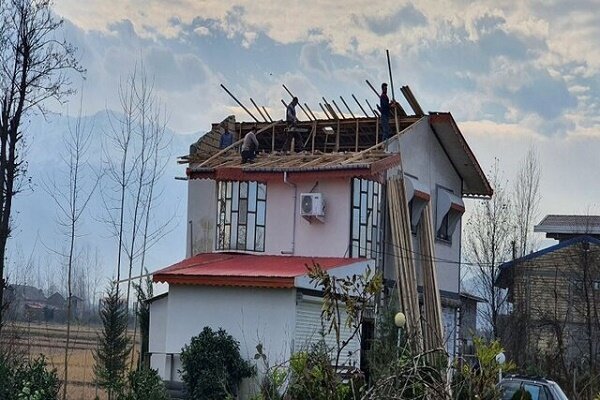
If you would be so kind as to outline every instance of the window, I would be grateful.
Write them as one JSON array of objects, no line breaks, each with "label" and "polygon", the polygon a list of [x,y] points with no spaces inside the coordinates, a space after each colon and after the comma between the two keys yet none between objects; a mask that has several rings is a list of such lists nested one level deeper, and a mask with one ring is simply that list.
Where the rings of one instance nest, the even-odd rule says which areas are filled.
[{"label": "window", "polygon": [[351,237],[351,257],[364,257],[376,259],[380,250],[379,238],[380,238],[379,224],[381,200],[381,185],[377,182],[361,179],[353,179],[352,184],[352,202]]},{"label": "window", "polygon": [[465,209],[464,204],[461,198],[453,194],[453,192],[447,189],[438,186],[437,193],[436,218],[436,237],[439,239],[451,242],[452,236]]},{"label": "window", "polygon": [[451,238],[452,234],[449,229],[449,226],[448,221],[449,217],[447,213],[442,219],[440,226],[438,227],[437,236],[440,239],[444,240],[451,241]]},{"label": "window", "polygon": [[419,181],[416,177],[405,174],[405,183],[406,195],[409,202],[409,213],[411,224],[411,232],[416,235],[423,211],[430,199],[429,189],[425,184]]},{"label": "window", "polygon": [[217,250],[238,250],[264,252],[265,244],[266,192],[266,185],[258,182],[218,182],[217,191]]}]

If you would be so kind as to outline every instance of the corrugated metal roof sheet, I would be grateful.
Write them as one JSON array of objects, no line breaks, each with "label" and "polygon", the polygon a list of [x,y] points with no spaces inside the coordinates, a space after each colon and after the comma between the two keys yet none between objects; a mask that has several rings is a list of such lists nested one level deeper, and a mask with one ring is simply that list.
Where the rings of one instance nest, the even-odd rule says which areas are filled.
[{"label": "corrugated metal roof sheet", "polygon": [[360,259],[350,258],[308,257],[219,253],[202,253],[177,263],[154,273],[153,278],[154,282],[161,282],[181,284],[191,284],[215,286],[236,286],[294,288],[294,278],[307,274],[307,266],[312,266],[314,262],[326,270],[356,263]]},{"label": "corrugated metal roof sheet", "polygon": [[588,215],[547,215],[539,224],[534,227],[534,231],[538,232],[555,233],[578,234],[600,234],[600,216]]}]

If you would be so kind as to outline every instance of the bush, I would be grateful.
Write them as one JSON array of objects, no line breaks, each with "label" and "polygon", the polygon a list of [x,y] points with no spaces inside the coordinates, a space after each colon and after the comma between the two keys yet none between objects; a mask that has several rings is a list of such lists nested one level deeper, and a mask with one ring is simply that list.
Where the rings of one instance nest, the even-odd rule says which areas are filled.
[{"label": "bush", "polygon": [[181,373],[189,398],[196,400],[221,400],[237,394],[238,386],[242,379],[255,375],[255,369],[246,361],[241,358],[239,348],[239,343],[222,328],[215,332],[209,327],[205,327],[199,335],[192,338],[190,344],[183,347],[181,354],[182,369]]},{"label": "bush", "polygon": [[331,360],[324,342],[319,342],[311,347],[310,352],[300,352],[293,354],[290,363],[290,383],[286,394],[293,400],[303,400],[307,399],[316,400],[348,400],[353,399],[363,385],[359,380],[351,379],[348,384],[343,382],[331,364]]},{"label": "bush", "polygon": [[144,367],[140,369],[131,372],[128,377],[130,392],[127,400],[168,400],[169,398],[162,380],[156,370]]},{"label": "bush", "polygon": [[501,395],[499,390],[496,386],[500,367],[505,373],[513,370],[515,366],[511,361],[501,366],[497,364],[495,359],[496,355],[503,351],[502,347],[498,341],[492,341],[486,344],[482,339],[476,338],[474,340],[478,365],[474,368],[469,365],[464,365],[459,371],[455,378],[453,395],[456,400],[469,400],[475,398],[495,400],[493,399],[500,399]]},{"label": "bush", "polygon": [[14,365],[5,359],[0,359],[0,399],[5,400],[56,400],[61,386],[55,370],[48,370],[45,358],[42,356],[32,361],[26,362],[18,362]]}]

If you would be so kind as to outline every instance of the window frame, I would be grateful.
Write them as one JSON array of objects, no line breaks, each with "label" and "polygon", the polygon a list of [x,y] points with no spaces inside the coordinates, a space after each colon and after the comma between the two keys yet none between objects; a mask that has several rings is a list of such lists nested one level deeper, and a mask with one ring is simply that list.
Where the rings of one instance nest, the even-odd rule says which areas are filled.
[{"label": "window frame", "polygon": [[[266,228],[267,184],[255,181],[217,181],[216,199],[217,205],[215,251],[236,251],[265,252]],[[248,246],[251,241],[252,246]]]},{"label": "window frame", "polygon": [[[453,241],[453,236],[457,229],[462,223],[462,216],[465,214],[461,214],[458,218],[458,220],[454,226],[451,233],[448,232],[450,225],[450,211],[445,214],[442,218],[442,222],[439,229],[437,228],[437,224],[439,216],[438,207],[438,203],[440,200],[440,192],[443,191],[447,192],[456,197],[460,199],[460,196],[455,194],[454,190],[444,186],[437,184],[436,187],[435,214],[434,226],[435,230],[435,239],[436,241],[447,245],[452,247]],[[440,236],[439,232],[445,226],[445,235]]]},{"label": "window frame", "polygon": [[[363,257],[371,259],[378,259],[381,251],[381,239],[382,235],[380,222],[382,210],[383,185],[379,182],[366,179],[356,178],[352,178],[350,182],[351,186],[350,206],[350,232],[349,251],[350,257]],[[358,220],[358,227],[355,225]],[[358,194],[355,193],[358,188]]]}]

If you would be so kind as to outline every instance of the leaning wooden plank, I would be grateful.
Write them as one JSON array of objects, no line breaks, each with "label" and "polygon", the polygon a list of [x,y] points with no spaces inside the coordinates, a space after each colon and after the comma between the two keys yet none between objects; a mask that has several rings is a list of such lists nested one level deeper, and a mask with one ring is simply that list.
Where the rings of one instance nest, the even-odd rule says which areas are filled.
[{"label": "leaning wooden plank", "polygon": [[407,101],[417,116],[422,116],[425,114],[424,113],[420,105],[416,99],[410,88],[407,86],[402,86],[401,89],[402,92]]},{"label": "leaning wooden plank", "polygon": [[408,209],[402,177],[394,177],[387,180],[387,199],[394,252],[395,256],[397,286],[399,291],[398,295],[407,318],[407,330],[413,349],[419,353],[422,349],[422,338],[416,276],[414,268],[412,249],[412,239],[409,226]]}]

